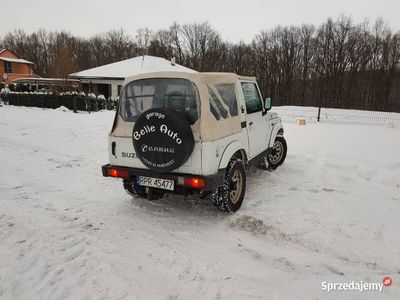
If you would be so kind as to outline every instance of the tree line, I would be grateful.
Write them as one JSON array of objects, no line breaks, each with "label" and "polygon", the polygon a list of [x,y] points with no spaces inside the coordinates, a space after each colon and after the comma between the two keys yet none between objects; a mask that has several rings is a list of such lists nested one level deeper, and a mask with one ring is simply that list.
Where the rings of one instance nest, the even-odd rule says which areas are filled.
[{"label": "tree line", "polygon": [[230,72],[257,77],[264,96],[272,97],[275,105],[297,105],[396,111],[400,111],[400,32],[394,32],[380,19],[373,24],[366,21],[356,24],[348,17],[342,16],[334,20],[330,18],[320,25],[280,26],[259,32],[250,43],[243,42],[233,43],[226,41],[209,23],[173,24],[167,29],[152,31],[147,28],[139,28],[132,37],[124,29],[114,30],[88,38],[78,37],[66,32],[49,32],[44,30],[28,33],[20,29],[9,33],[0,39],[0,46],[14,51],[21,57],[35,63],[35,70],[38,75],[45,77],[65,77],[71,73],[144,54],[168,58],[175,57],[176,62],[199,71],[209,71]]}]

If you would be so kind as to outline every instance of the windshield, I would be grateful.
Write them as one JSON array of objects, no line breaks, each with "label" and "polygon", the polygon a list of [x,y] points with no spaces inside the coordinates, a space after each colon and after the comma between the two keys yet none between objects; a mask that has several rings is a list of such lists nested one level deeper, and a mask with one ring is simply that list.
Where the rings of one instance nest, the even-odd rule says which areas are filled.
[{"label": "windshield", "polygon": [[135,122],[141,113],[152,108],[169,108],[182,113],[192,125],[198,118],[198,112],[196,100],[197,98],[196,90],[194,84],[189,80],[178,78],[152,78],[134,81],[126,85],[121,95],[121,107],[120,114],[124,121]]}]

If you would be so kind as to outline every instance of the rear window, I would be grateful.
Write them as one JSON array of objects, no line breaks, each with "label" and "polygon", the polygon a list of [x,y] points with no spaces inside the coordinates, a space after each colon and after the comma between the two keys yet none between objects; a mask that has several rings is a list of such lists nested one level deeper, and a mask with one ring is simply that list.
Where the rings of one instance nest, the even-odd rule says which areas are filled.
[{"label": "rear window", "polygon": [[126,85],[121,95],[121,105],[120,114],[124,121],[135,122],[141,113],[152,108],[169,108],[181,113],[185,116],[189,123],[192,124],[198,119],[197,96],[196,88],[192,82],[186,79],[176,78],[154,78],[150,79],[145,79],[134,81]]}]

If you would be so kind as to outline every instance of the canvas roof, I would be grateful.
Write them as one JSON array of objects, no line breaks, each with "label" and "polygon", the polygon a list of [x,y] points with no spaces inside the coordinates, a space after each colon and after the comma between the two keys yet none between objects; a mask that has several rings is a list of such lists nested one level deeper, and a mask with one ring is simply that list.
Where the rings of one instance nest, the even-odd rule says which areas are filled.
[{"label": "canvas roof", "polygon": [[[191,126],[194,137],[196,141],[200,140],[204,142],[216,140],[241,131],[241,115],[238,113],[229,117],[217,119],[211,112],[210,107],[210,103],[215,102],[214,98],[210,97],[210,90],[212,90],[217,98],[220,104],[226,111],[230,110],[226,103],[219,92],[214,85],[229,84],[234,84],[236,99],[239,99],[240,92],[238,80],[249,81],[255,81],[256,77],[241,76],[233,73],[205,72],[151,72],[153,73],[140,74],[127,78],[124,83],[125,85],[132,81],[150,78],[182,78],[187,79],[193,82],[197,89],[199,97],[198,109],[201,117]],[[121,115],[117,114],[116,121],[116,125],[113,131],[113,136],[126,137],[130,137],[133,130],[133,122],[125,121],[122,119]],[[237,109],[239,113],[241,104],[240,101],[236,101]]]},{"label": "canvas roof", "polygon": [[196,82],[200,80],[205,83],[212,81],[217,82],[215,81],[224,82],[234,82],[236,79],[241,80],[245,80],[254,81],[257,79],[254,77],[238,75],[234,73],[218,72],[195,72],[179,71],[179,73],[171,72],[160,71],[160,72],[151,72],[144,74],[139,74],[125,78],[125,84],[138,79],[146,78],[169,77],[171,78],[176,77],[180,78],[180,77],[188,79]]},{"label": "canvas roof", "polygon": [[69,76],[73,78],[88,79],[113,79],[124,80],[125,78],[144,73],[164,71],[170,71],[181,72],[196,73],[196,71],[177,64],[174,65],[169,61],[163,58],[145,55],[105,65],[71,74]]}]

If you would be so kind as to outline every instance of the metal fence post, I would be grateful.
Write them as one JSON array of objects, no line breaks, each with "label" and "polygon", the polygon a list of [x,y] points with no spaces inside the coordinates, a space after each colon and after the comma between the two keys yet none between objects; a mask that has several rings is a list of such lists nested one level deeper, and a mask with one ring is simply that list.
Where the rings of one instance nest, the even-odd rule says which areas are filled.
[{"label": "metal fence post", "polygon": [[73,104],[73,109],[74,113],[77,113],[77,96],[74,95],[72,98]]},{"label": "metal fence post", "polygon": [[317,122],[320,122],[320,119],[321,107],[319,107],[318,110]]}]

